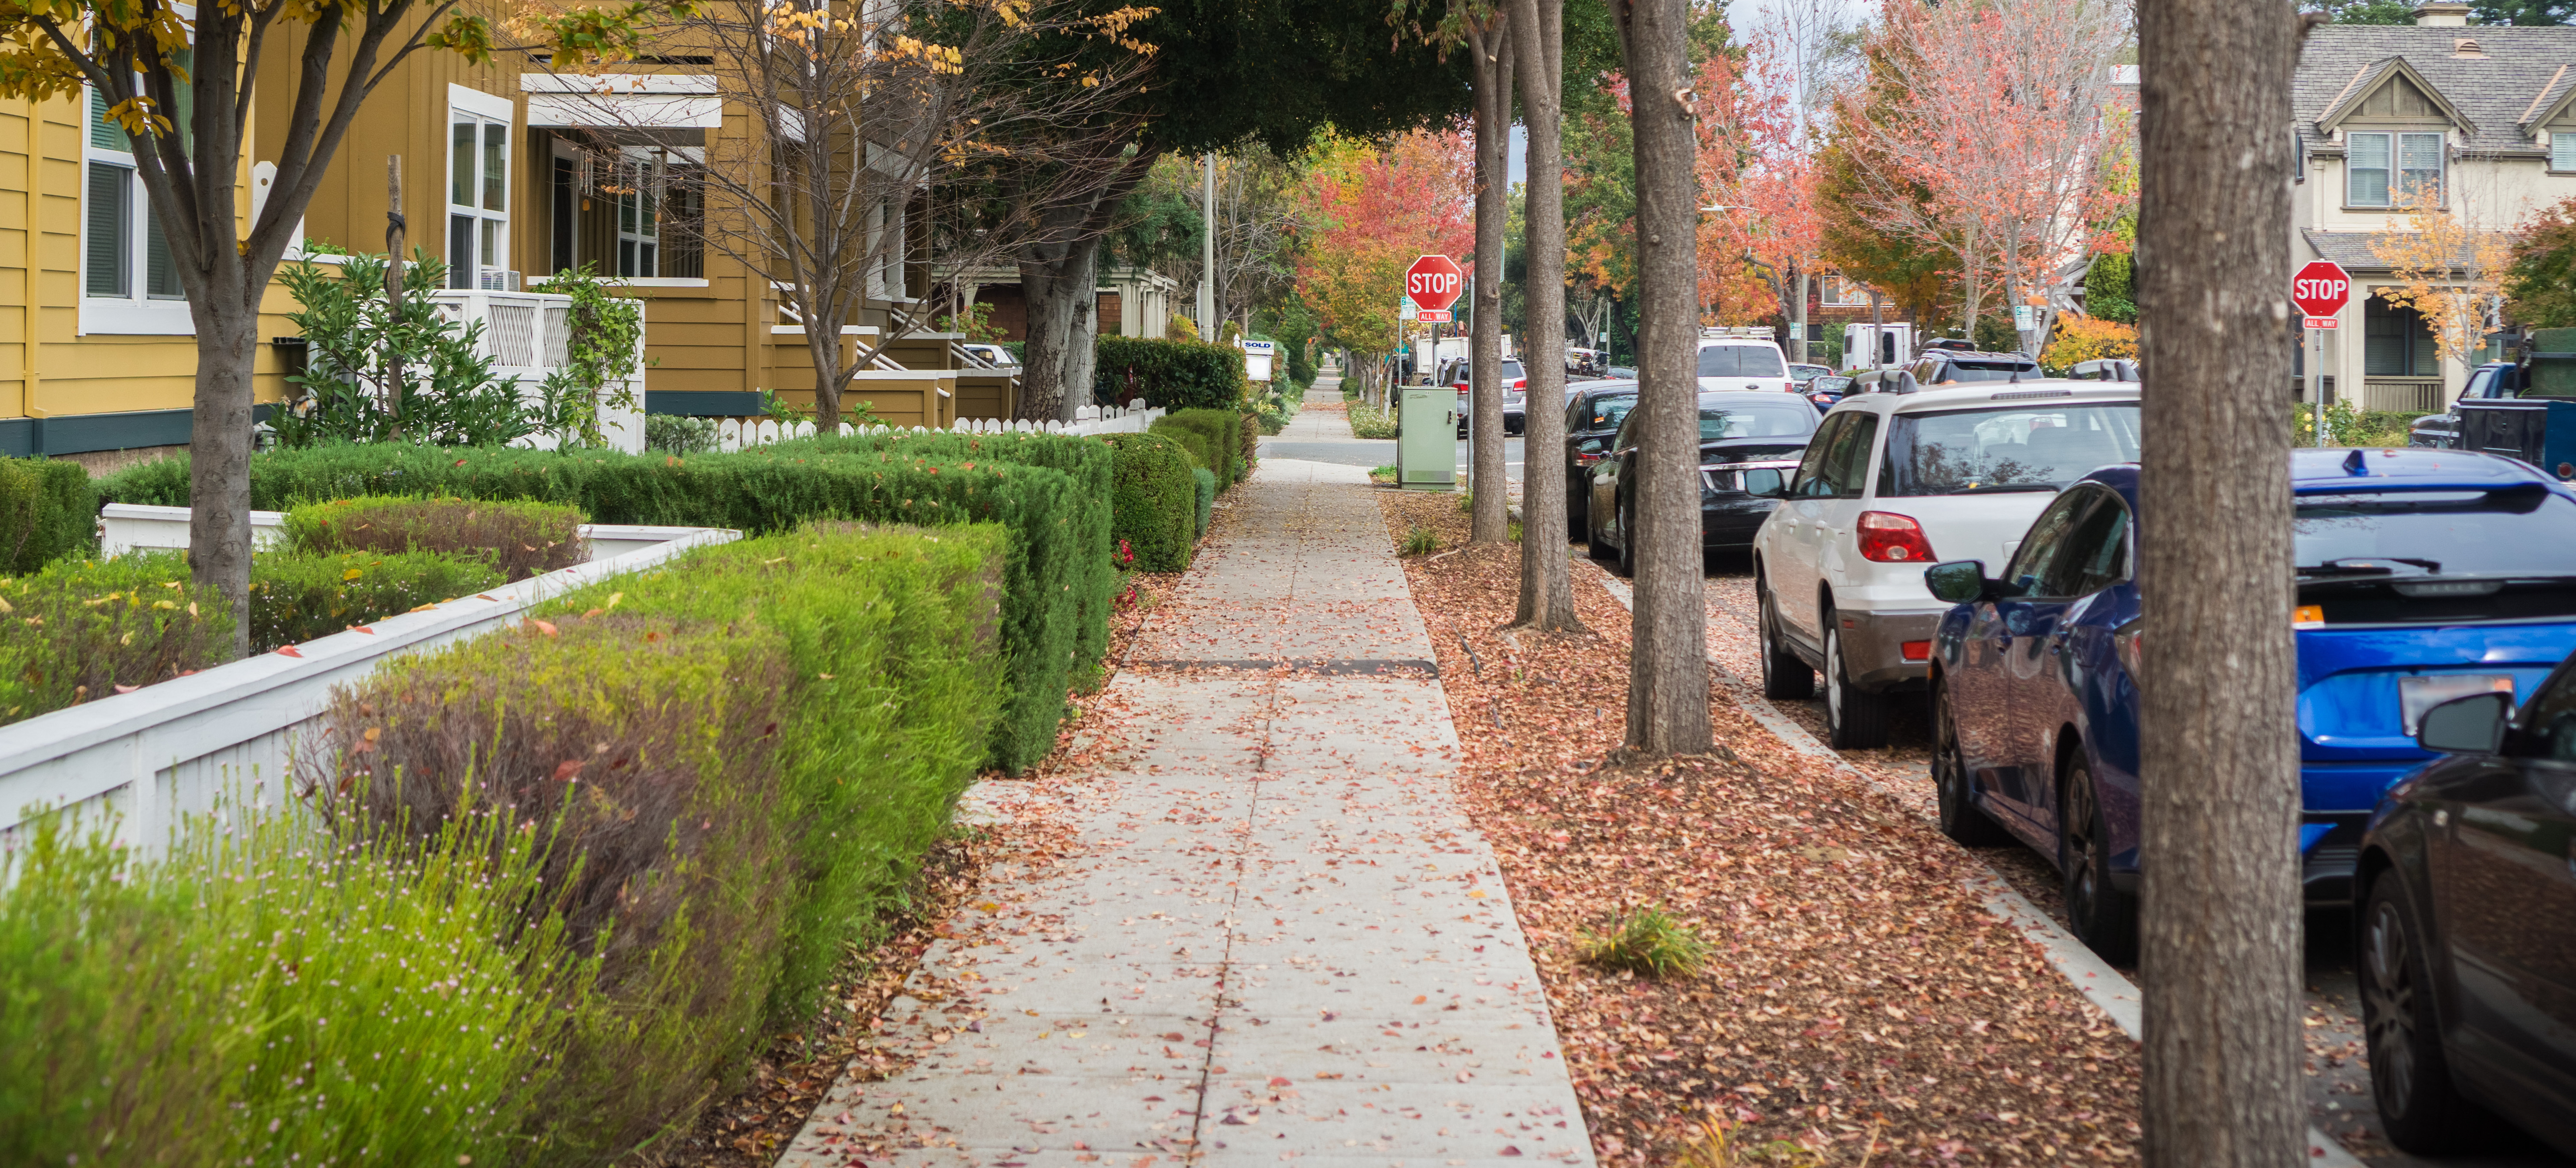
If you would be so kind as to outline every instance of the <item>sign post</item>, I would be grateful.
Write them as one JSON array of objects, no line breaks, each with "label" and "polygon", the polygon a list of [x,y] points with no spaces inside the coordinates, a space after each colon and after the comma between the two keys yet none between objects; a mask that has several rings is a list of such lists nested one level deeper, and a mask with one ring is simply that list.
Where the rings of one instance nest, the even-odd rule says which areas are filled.
[{"label": "sign post", "polygon": [[[1454,319],[1451,307],[1463,290],[1463,270],[1447,255],[1427,254],[1419,257],[1407,270],[1404,291],[1407,301],[1417,307],[1417,319],[1432,325],[1432,373],[1436,383],[1439,364],[1439,326]],[[1471,379],[1470,390],[1471,407],[1475,388]],[[1473,426],[1469,426],[1471,444]]]},{"label": "sign post", "polygon": [[2339,328],[2339,312],[2348,304],[2351,285],[2349,274],[2335,262],[2319,259],[2304,266],[2294,275],[2292,298],[2303,314],[2303,338],[2311,384],[2312,415],[2316,447],[2327,447],[2326,399],[2322,367],[2323,344],[2319,332]]}]

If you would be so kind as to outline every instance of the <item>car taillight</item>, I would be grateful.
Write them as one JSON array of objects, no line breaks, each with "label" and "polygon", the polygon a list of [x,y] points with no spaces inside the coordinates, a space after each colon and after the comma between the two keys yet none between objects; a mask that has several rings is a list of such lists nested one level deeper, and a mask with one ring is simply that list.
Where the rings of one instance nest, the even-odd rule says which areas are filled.
[{"label": "car taillight", "polygon": [[2142,618],[2132,620],[2114,631],[2113,638],[2117,655],[2123,667],[2136,684],[2143,676],[2141,646]]},{"label": "car taillight", "polygon": [[1900,643],[1902,661],[1910,662],[1928,661],[1932,642],[1928,640],[1906,641]]},{"label": "car taillight", "polygon": [[1514,389],[1525,389],[1527,384],[1526,377],[1512,382],[1510,387]]},{"label": "car taillight", "polygon": [[1919,524],[1914,518],[1899,513],[1863,512],[1858,518],[1857,533],[1859,549],[1864,558],[1875,562],[1930,563],[1937,559]]},{"label": "car taillight", "polygon": [[1604,455],[1600,453],[1584,452],[1577,452],[1576,459],[1579,465],[1589,466],[1601,461]]}]

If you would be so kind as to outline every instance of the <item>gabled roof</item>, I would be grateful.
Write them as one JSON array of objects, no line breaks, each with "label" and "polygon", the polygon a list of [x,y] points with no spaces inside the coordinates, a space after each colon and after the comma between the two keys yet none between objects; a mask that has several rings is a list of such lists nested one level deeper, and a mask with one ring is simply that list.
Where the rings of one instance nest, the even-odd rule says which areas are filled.
[{"label": "gabled roof", "polygon": [[[2401,66],[2428,97],[2456,112],[2471,150],[2534,153],[2525,118],[2543,118],[2576,88],[2576,51],[2576,27],[2510,26],[2440,27],[2325,24],[2315,28],[2305,42],[2295,76],[2293,100],[2297,129],[2311,150],[2339,151],[2325,139],[2330,120],[2364,98]],[[2476,56],[2457,56],[2458,42],[2473,36],[2482,52]]]},{"label": "gabled roof", "polygon": [[2536,97],[2517,123],[2526,134],[2557,117],[2576,96],[2576,68],[2563,63],[2549,82]]},{"label": "gabled roof", "polygon": [[[2320,257],[2333,262],[2352,272],[2387,272],[2391,266],[2377,255],[2378,247],[2400,240],[2414,238],[2416,233],[2403,231],[2346,231],[2306,228],[2301,230],[2301,235]],[[2454,262],[2466,267],[2474,263],[2477,239],[2462,241],[2461,251],[2454,257]],[[2493,236],[2507,233],[2492,232],[2482,234]]]},{"label": "gabled roof", "polygon": [[2356,71],[2342,92],[2316,119],[2319,130],[2331,130],[2361,107],[2368,98],[2393,84],[2408,84],[2425,96],[2454,126],[2473,137],[2477,131],[2477,124],[2401,56],[2389,56],[2369,62]]}]

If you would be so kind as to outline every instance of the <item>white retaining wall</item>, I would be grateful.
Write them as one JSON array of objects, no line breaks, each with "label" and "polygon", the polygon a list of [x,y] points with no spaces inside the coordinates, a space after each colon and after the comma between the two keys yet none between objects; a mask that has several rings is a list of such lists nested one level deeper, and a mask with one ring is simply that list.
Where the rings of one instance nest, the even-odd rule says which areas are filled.
[{"label": "white retaining wall", "polygon": [[[1074,422],[958,418],[950,429],[957,433],[1044,433],[1078,435],[1142,432],[1167,412],[1160,407],[1148,408],[1139,399],[1124,407],[1081,407]],[[773,420],[741,421],[729,419],[718,422],[718,450],[729,453],[748,447],[813,437],[818,431],[811,421],[782,424]],[[894,433],[898,428],[879,425],[862,429],[843,422],[838,429],[841,435]],[[933,433],[942,431],[916,426],[902,429],[911,433]]]},{"label": "white retaining wall", "polygon": [[[113,503],[101,508],[102,556],[113,557],[135,549],[186,549],[189,545],[189,508]],[[590,542],[590,560],[605,560],[676,538],[681,534],[702,530],[693,528],[607,524],[583,524],[579,534]],[[285,540],[282,512],[251,511],[254,550],[266,550]]]},{"label": "white retaining wall", "polygon": [[115,813],[118,840],[157,855],[184,814],[213,812],[220,797],[236,791],[255,805],[277,805],[285,796],[293,752],[325,708],[333,687],[357,681],[389,659],[515,625],[537,603],[583,585],[662,563],[691,549],[739,539],[739,532],[723,529],[626,527],[595,534],[590,562],[294,646],[208,670],[0,727],[0,840],[12,835],[31,806]]}]

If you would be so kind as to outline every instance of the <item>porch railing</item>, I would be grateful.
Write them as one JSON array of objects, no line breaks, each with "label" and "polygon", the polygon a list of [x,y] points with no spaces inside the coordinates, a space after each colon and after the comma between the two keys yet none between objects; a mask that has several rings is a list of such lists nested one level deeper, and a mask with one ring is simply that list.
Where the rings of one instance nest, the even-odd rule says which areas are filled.
[{"label": "porch railing", "polygon": [[2405,379],[2365,378],[2360,408],[2371,411],[2430,413],[2443,410],[2443,382],[2437,378],[2429,379],[2409,378]]},{"label": "porch railing", "polygon": [[[550,372],[570,364],[571,296],[544,293],[451,289],[434,292],[431,297],[443,317],[458,324],[484,323],[478,353],[494,359],[495,372],[516,380],[523,402],[540,401],[539,387]],[[642,452],[644,437],[642,402],[644,390],[643,330],[638,328],[635,370],[627,380],[602,387],[599,404],[601,429],[613,447],[633,454]],[[519,445],[550,449],[557,443],[549,434],[521,439]],[[610,404],[621,388],[630,392],[637,405],[630,410]],[[647,301],[631,299],[640,315]]]}]

